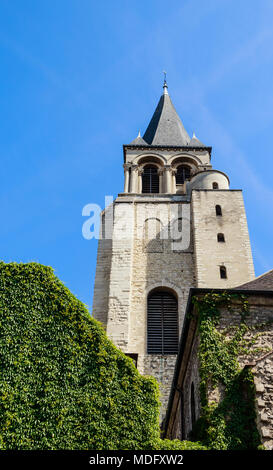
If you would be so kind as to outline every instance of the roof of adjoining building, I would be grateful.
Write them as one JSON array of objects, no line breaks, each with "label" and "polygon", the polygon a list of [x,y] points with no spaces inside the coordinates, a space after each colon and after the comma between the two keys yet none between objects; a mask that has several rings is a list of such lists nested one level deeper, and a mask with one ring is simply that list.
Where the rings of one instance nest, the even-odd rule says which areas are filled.
[{"label": "roof of adjoining building", "polygon": [[253,280],[235,288],[235,289],[240,290],[268,290],[273,291],[273,270],[270,270],[264,274],[259,276]]}]

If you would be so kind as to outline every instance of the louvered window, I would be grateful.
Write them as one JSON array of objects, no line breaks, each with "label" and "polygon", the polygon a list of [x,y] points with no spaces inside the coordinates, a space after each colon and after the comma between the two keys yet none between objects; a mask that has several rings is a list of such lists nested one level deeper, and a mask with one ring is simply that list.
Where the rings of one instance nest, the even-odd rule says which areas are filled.
[{"label": "louvered window", "polygon": [[142,192],[145,193],[159,193],[159,182],[158,169],[156,166],[152,165],[148,165],[144,167],[144,170],[142,176]]},{"label": "louvered window", "polygon": [[164,291],[158,291],[149,295],[148,300],[147,327],[147,350],[148,354],[177,354],[178,350],[178,307],[176,298],[168,292]]},{"label": "louvered window", "polygon": [[189,180],[190,178],[190,169],[188,166],[180,165],[179,167],[178,165],[176,176],[176,184],[184,184],[185,180]]}]

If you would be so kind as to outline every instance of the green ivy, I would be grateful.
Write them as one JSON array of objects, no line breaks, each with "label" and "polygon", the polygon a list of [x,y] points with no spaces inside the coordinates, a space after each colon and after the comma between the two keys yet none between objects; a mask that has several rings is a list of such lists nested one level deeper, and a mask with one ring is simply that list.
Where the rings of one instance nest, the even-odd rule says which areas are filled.
[{"label": "green ivy", "polygon": [[161,440],[159,425],[159,398],[158,385],[154,378],[140,376],[131,359],[117,349],[107,337],[102,326],[92,318],[86,308],[55,276],[52,269],[35,263],[21,264],[0,262],[0,449],[53,449],[85,450],[97,449],[168,449],[205,448],[197,443]]},{"label": "green ivy", "polygon": [[154,444],[149,450],[208,450],[207,447],[199,442],[183,441],[181,441],[177,439],[172,440],[164,439],[157,439]]},{"label": "green ivy", "polygon": [[142,377],[135,368],[132,360],[127,357],[108,340],[102,326],[90,316],[87,310],[54,275],[52,269],[35,263],[21,264],[0,262],[0,449],[141,449],[150,447],[159,436],[158,414],[159,406],[157,382],[152,378]]},{"label": "green ivy", "polygon": [[[253,377],[251,370],[247,368],[241,369],[237,358],[243,354],[249,354],[256,338],[244,338],[249,329],[246,323],[246,319],[249,314],[248,302],[246,296],[240,294],[218,293],[211,292],[201,298],[196,296],[193,300],[197,308],[199,321],[200,344],[199,349],[201,417],[195,425],[192,434],[193,439],[197,439],[210,448],[222,450],[227,449],[257,449],[260,443],[260,439],[256,426],[255,399],[255,389]],[[231,304],[235,300],[240,313],[240,325],[228,330],[219,330],[220,308],[224,306],[231,312]],[[224,398],[218,403],[208,403],[208,389],[218,387],[219,385],[224,389]]]}]

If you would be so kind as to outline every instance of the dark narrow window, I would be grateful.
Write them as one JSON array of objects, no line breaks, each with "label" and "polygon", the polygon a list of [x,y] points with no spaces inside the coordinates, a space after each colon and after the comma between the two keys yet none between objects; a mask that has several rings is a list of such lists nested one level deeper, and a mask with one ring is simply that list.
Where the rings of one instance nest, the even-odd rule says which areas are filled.
[{"label": "dark narrow window", "polygon": [[135,365],[136,368],[137,366],[138,354],[132,353],[125,353],[126,356],[130,357],[133,361]]},{"label": "dark narrow window", "polygon": [[147,350],[148,354],[177,354],[178,350],[178,307],[176,297],[168,292],[164,291],[157,291],[148,295],[147,324]]},{"label": "dark narrow window", "polygon": [[192,382],[191,387],[191,401],[190,399],[191,407],[191,421],[192,429],[194,425],[196,420],[195,402],[195,394],[194,385]]},{"label": "dark narrow window", "polygon": [[216,205],[215,207],[216,211],[216,215],[218,216],[222,216],[222,210],[220,205]]},{"label": "dark narrow window", "polygon": [[158,169],[156,166],[152,165],[148,165],[144,167],[144,168],[142,176],[142,193],[159,193],[159,182]]},{"label": "dark narrow window", "polygon": [[217,237],[218,242],[225,242],[225,237],[223,233],[219,233],[218,232]]},{"label": "dark narrow window", "polygon": [[213,182],[212,187],[214,189],[219,189],[218,183],[217,182]]},{"label": "dark narrow window", "polygon": [[190,168],[187,166],[181,165],[177,167],[176,178],[176,184],[184,184],[185,180],[189,180],[190,178]]},{"label": "dark narrow window", "polygon": [[227,277],[227,271],[225,266],[220,266],[220,278],[222,279],[226,279]]}]

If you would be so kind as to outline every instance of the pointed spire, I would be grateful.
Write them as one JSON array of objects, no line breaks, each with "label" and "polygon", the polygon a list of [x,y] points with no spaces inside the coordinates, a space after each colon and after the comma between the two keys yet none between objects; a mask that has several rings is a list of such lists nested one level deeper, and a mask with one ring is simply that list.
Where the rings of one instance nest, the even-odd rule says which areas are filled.
[{"label": "pointed spire", "polygon": [[186,146],[190,143],[190,138],[185,129],[173,105],[168,92],[168,87],[166,79],[166,72],[164,72],[164,76],[163,93],[158,103],[157,107],[147,128],[143,138],[149,145],[159,145],[182,146]]},{"label": "pointed spire", "polygon": [[147,145],[147,141],[146,143],[141,136],[140,129],[139,132],[137,136],[130,144],[131,145]]},{"label": "pointed spire", "polygon": [[205,147],[205,146],[196,136],[194,132],[193,133],[192,138],[189,144],[189,146],[196,147]]}]

